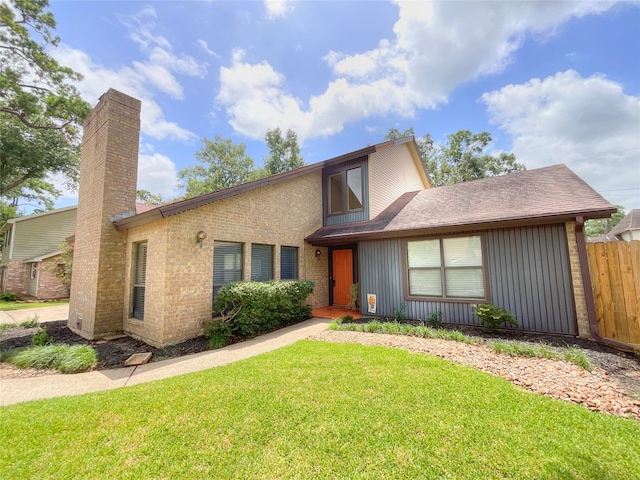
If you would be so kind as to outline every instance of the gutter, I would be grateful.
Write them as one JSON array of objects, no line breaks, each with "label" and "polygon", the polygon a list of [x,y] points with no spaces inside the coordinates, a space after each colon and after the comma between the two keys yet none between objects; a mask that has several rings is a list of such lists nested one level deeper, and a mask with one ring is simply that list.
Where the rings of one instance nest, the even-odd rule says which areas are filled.
[{"label": "gutter", "polygon": [[587,308],[587,312],[590,334],[597,342],[627,352],[634,352],[635,348],[631,345],[601,336],[598,331],[598,326],[595,308],[595,304],[590,273],[584,233],[584,226],[585,222],[583,216],[577,216],[575,219],[576,224],[575,231],[579,259]]}]

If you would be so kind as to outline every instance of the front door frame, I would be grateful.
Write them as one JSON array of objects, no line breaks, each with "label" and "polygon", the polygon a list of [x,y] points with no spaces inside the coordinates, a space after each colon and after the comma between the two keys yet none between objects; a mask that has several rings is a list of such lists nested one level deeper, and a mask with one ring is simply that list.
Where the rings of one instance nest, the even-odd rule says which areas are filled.
[{"label": "front door frame", "polygon": [[353,283],[359,282],[359,270],[358,265],[357,244],[351,244],[342,246],[330,247],[328,252],[329,268],[329,305],[333,307],[334,303],[333,282],[334,277],[333,264],[333,250],[352,250],[352,270]]}]

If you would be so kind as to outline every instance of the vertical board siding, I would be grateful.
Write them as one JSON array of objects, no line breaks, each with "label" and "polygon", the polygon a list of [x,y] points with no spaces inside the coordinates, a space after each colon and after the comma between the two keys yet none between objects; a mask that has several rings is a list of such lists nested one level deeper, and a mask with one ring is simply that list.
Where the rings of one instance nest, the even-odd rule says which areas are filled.
[{"label": "vertical board siding", "polygon": [[[562,334],[576,335],[577,331],[572,292],[566,234],[563,224],[555,225],[494,230],[485,232],[483,239],[486,250],[490,300],[495,304],[506,308],[516,315],[519,324],[514,329]],[[477,325],[477,319],[473,314],[473,305],[468,303],[409,301],[404,301],[403,239],[363,241],[359,246],[361,292],[364,299],[368,293],[375,293],[377,297],[377,315],[391,317],[404,302],[407,318],[424,320],[430,313],[440,310],[443,314],[443,321],[454,324]],[[362,313],[366,314],[366,302],[362,301]]]},{"label": "vertical board siding", "polygon": [[[336,166],[326,167],[323,171],[323,201],[324,225],[334,225],[362,221],[369,220],[369,191],[368,168],[368,160],[366,156],[362,158],[340,164]],[[328,176],[355,168],[362,167],[363,210],[356,212],[332,215],[328,215],[328,206],[327,202],[328,188]]]},{"label": "vertical board siding", "polygon": [[630,242],[608,242],[588,243],[587,248],[599,334],[604,337],[630,344],[640,345],[640,241],[635,240]]}]

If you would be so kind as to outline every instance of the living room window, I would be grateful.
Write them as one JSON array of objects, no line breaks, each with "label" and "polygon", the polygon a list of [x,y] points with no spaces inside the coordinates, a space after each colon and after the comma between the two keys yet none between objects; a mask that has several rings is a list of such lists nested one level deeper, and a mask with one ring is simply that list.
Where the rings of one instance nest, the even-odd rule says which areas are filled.
[{"label": "living room window", "polygon": [[133,296],[132,317],[142,320],[144,316],[145,293],[146,277],[147,249],[147,242],[134,243],[134,275]]},{"label": "living room window", "polygon": [[329,176],[328,184],[328,200],[329,214],[337,214],[363,210],[363,204],[362,167],[357,167]]},{"label": "living room window", "polygon": [[291,247],[281,246],[280,262],[281,266],[280,271],[280,278],[283,280],[294,280],[298,279],[298,247]]},{"label": "living room window", "polygon": [[273,246],[269,245],[252,244],[251,249],[251,281],[267,281],[273,279]]},{"label": "living room window", "polygon": [[214,241],[214,261],[213,284],[213,295],[215,296],[221,287],[228,283],[242,280],[243,270],[243,244],[241,243]]},{"label": "living room window", "polygon": [[481,235],[472,236],[406,241],[407,289],[408,297],[419,298],[430,298],[464,300],[480,300],[485,299],[487,290],[486,286]]}]

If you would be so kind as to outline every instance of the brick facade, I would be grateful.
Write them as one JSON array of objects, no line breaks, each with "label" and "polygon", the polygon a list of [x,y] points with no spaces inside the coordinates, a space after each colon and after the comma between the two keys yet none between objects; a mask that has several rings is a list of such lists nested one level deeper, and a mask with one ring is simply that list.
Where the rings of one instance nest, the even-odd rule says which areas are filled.
[{"label": "brick facade", "polygon": [[[32,263],[28,262],[26,263],[21,260],[11,261],[4,265],[3,282],[3,291],[14,293],[20,297],[24,297],[31,296],[40,300],[46,300],[68,298],[70,293],[66,287],[54,273],[57,268],[60,261],[60,256],[58,255],[44,260],[38,263],[37,279],[30,279],[31,268]],[[29,290],[30,281],[34,283],[33,295]]]},{"label": "brick facade", "polygon": [[3,265],[4,269],[3,276],[3,291],[14,293],[19,296],[24,296],[28,295],[28,289],[30,270],[30,264],[26,264],[21,259],[16,261],[11,261]]},{"label": "brick facade", "polygon": [[56,275],[56,271],[60,268],[64,268],[61,257],[62,256],[58,255],[44,260],[40,263],[38,275],[38,282],[37,299],[54,299],[69,298],[69,290]]},{"label": "brick facade", "polygon": [[[202,322],[211,318],[213,281],[213,256],[216,241],[243,243],[243,280],[251,279],[251,243],[274,245],[274,278],[280,278],[280,246],[299,247],[299,278],[314,281],[316,286],[313,294],[308,300],[314,307],[328,304],[328,256],[326,248],[320,248],[322,255],[315,257],[316,248],[304,242],[304,238],[322,225],[322,189],[321,172],[317,171],[280,183],[267,186],[148,224],[128,229],[125,289],[129,304],[124,307],[124,331],[153,345],[164,345],[179,342],[202,334]],[[147,253],[144,320],[131,318],[134,247],[136,243],[147,241]],[[201,249],[196,240],[196,234],[199,230],[208,233]]]},{"label": "brick facade", "polygon": [[584,286],[578,253],[577,239],[575,232],[575,222],[566,222],[566,228],[569,257],[572,280],[573,293],[577,320],[579,337],[584,338],[590,338],[590,332],[587,308]]},{"label": "brick facade", "polygon": [[123,320],[125,267],[127,251],[127,232],[118,232],[112,223],[112,216],[135,210],[138,152],[140,124],[140,101],[111,89],[102,97],[84,124],[79,196],[70,307],[69,328],[84,337],[91,339],[122,331]]}]

